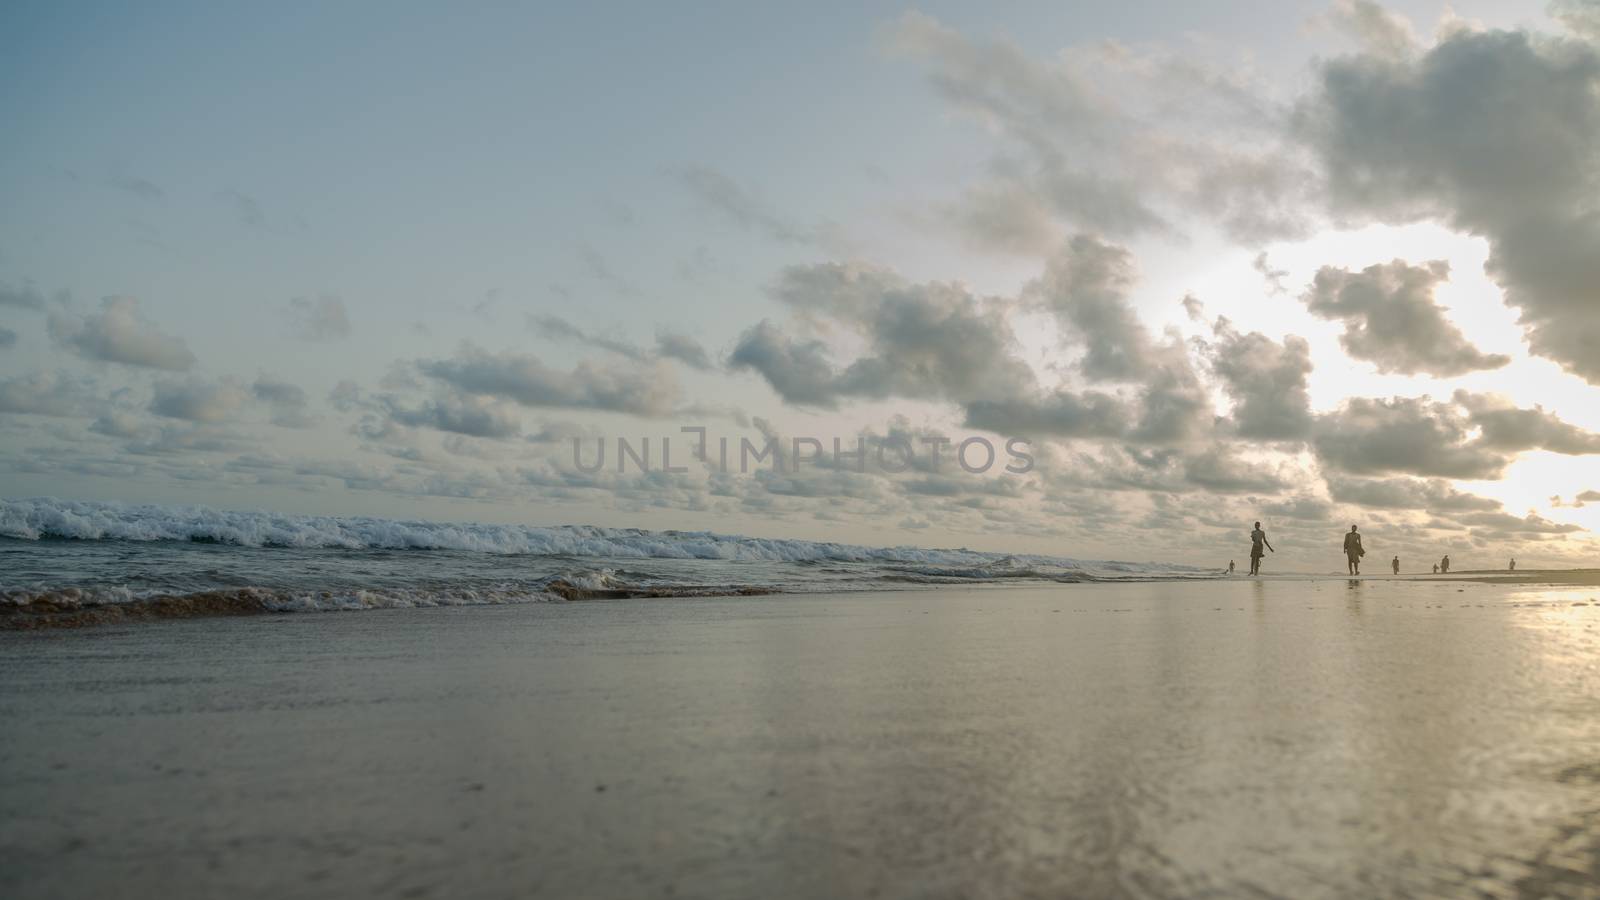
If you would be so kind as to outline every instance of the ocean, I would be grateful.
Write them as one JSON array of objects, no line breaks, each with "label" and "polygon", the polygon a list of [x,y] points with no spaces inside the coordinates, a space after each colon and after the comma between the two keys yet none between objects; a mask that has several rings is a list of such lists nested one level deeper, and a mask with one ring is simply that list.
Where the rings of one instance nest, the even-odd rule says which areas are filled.
[{"label": "ocean", "polygon": [[296,612],[479,605],[634,597],[751,596],[784,593],[885,590],[963,584],[1208,578],[1220,573],[1185,566],[992,553],[961,549],[879,548],[813,541],[751,538],[710,533],[571,526],[552,527],[443,523],[356,517],[316,517],[192,507],[33,499],[0,501],[0,623],[90,622],[125,616],[158,617],[259,612]]}]

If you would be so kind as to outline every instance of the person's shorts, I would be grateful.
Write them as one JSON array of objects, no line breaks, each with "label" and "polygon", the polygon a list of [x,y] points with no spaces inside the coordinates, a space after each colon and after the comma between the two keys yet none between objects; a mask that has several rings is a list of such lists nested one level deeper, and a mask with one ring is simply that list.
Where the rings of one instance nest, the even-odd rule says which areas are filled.
[{"label": "person's shorts", "polygon": [[1260,548],[1253,548],[1251,554],[1251,559],[1261,559],[1264,555],[1264,550]]}]

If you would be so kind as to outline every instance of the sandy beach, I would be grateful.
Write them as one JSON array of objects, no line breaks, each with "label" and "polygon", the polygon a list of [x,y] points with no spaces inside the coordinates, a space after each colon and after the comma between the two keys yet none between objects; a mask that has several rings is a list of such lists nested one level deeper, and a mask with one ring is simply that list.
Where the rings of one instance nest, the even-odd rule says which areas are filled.
[{"label": "sandy beach", "polygon": [[1592,587],[1326,580],[1009,587],[808,596],[644,600],[222,618],[0,636],[0,893],[13,898],[107,896],[707,897],[1352,896],[1597,896],[1600,868],[1600,593]]}]

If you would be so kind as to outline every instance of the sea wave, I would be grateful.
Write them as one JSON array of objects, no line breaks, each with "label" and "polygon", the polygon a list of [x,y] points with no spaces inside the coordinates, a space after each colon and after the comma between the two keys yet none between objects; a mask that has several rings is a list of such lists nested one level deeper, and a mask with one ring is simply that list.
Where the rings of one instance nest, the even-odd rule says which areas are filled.
[{"label": "sea wave", "polygon": [[986,580],[1015,576],[1012,571],[1055,571],[1057,580],[1067,580],[1074,574],[1096,577],[1186,577],[1202,571],[1179,565],[1084,560],[1038,555],[1010,555],[962,549],[931,549],[912,547],[877,547],[793,539],[767,539],[693,531],[667,531],[589,526],[540,526],[398,520],[364,517],[298,516],[259,511],[233,511],[205,507],[41,499],[0,500],[0,536],[23,540],[63,539],[87,541],[171,541],[216,543],[252,547],[451,550],[507,555],[757,561],[812,564],[821,562],[886,564],[924,568],[883,574],[958,580]]},{"label": "sea wave", "polygon": [[354,588],[319,590],[249,586],[192,591],[136,590],[122,585],[0,589],[0,630],[83,626],[128,619],[167,619],[274,613],[335,612],[380,609],[403,609],[637,598],[744,596],[771,593],[772,589],[749,585],[672,585],[631,583],[607,570],[563,573],[525,583],[467,584],[412,588]]}]

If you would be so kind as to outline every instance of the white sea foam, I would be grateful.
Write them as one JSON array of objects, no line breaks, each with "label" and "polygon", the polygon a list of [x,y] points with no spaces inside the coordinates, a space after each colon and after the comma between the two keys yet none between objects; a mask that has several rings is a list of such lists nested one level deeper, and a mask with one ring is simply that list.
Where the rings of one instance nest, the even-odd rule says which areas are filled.
[{"label": "white sea foam", "polygon": [[915,574],[953,579],[1035,577],[1074,573],[1104,577],[1169,577],[1200,574],[1198,569],[1164,564],[1091,561],[1036,555],[1009,555],[960,549],[882,548],[806,540],[753,538],[702,532],[655,531],[584,526],[537,526],[434,522],[357,517],[295,516],[259,511],[235,511],[200,507],[42,499],[0,500],[0,537],[28,540],[46,539],[211,542],[251,547],[456,550],[487,553],[574,557],[739,560],[801,563],[823,561],[921,566]]}]

